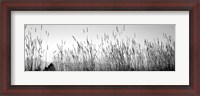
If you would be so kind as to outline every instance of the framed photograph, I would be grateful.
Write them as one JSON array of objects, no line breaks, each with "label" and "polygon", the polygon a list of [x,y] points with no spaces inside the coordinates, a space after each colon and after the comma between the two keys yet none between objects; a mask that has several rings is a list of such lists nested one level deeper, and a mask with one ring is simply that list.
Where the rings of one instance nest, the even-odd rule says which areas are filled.
[{"label": "framed photograph", "polygon": [[22,0],[12,0],[8,1],[1,1],[1,24],[0,29],[1,43],[1,64],[1,95],[28,95],[32,96],[65,95],[121,95],[152,96],[157,95],[161,96],[165,95],[178,96],[200,96],[199,92],[200,84],[199,80],[200,76],[199,57],[199,4],[199,0],[134,0],[85,0],[84,2],[81,0],[38,0],[30,0],[26,1]]}]

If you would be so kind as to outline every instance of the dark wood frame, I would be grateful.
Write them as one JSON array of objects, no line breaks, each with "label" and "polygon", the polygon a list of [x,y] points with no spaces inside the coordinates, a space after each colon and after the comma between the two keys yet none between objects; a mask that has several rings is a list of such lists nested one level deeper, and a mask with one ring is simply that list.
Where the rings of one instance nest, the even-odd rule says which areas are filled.
[{"label": "dark wood frame", "polygon": [[[199,29],[200,25],[199,12],[199,0],[5,0],[1,2],[1,11],[0,40],[0,65],[1,69],[0,78],[1,90],[0,95],[22,96],[34,95],[41,96],[46,95],[44,96],[55,95],[119,95],[150,96],[154,95],[165,96],[200,96],[200,77],[199,72],[200,74],[199,57]],[[189,11],[190,29],[190,38],[189,42],[190,50],[189,49],[190,54],[189,58],[190,60],[190,83],[188,86],[164,85],[113,85],[115,86],[109,85],[77,85],[69,85],[71,86],[65,85],[44,85],[46,86],[40,85],[33,85],[35,86],[27,85],[26,86],[20,85],[11,85],[11,38],[11,11],[17,11],[15,10],[26,11],[60,11],[105,11],[165,11]]]}]

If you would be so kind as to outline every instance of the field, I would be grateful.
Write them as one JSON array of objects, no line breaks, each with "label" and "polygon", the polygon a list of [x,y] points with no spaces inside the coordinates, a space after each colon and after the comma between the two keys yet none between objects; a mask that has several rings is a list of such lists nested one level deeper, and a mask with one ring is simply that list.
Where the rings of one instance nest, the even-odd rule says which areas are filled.
[{"label": "field", "polygon": [[[142,45],[133,38],[126,38],[120,39],[121,35],[127,30],[123,29],[120,29],[117,25],[111,35],[106,34],[105,32],[103,36],[97,36],[96,39],[100,41],[100,44],[93,43],[93,41],[89,38],[85,38],[85,41],[79,41],[76,36],[70,36],[77,43],[73,45],[73,48],[65,48],[67,41],[63,40],[55,45],[57,48],[53,53],[53,61],[48,63],[47,59],[48,53],[47,51],[49,50],[48,45],[44,46],[42,44],[47,42],[38,36],[35,38],[31,35],[35,33],[28,31],[25,35],[25,71],[175,71],[175,39],[170,36],[163,34],[164,42],[156,38],[154,41],[144,40],[144,45]],[[45,30],[46,37],[52,34]],[[34,32],[37,32],[36,28]],[[83,30],[84,32],[89,30]],[[42,31],[42,24],[41,29]],[[134,35],[137,36],[137,34]]]}]

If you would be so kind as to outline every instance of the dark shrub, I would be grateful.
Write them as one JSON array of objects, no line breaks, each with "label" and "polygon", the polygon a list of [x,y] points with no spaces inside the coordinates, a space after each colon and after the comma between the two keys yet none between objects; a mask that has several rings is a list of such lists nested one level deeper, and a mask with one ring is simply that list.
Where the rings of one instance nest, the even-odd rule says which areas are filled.
[{"label": "dark shrub", "polygon": [[56,71],[56,70],[54,66],[52,62],[48,67],[45,67],[44,71]]},{"label": "dark shrub", "polygon": [[52,62],[48,67],[49,71],[56,71],[55,67],[54,66]]}]

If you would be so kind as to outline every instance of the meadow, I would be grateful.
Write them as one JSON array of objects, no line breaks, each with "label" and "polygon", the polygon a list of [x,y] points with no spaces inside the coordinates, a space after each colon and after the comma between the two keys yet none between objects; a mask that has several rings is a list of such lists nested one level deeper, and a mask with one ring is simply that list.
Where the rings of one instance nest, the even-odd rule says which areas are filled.
[{"label": "meadow", "polygon": [[[54,71],[175,71],[175,39],[170,36],[163,34],[164,42],[156,38],[153,42],[146,39],[144,40],[144,44],[142,45],[133,38],[120,38],[124,31],[120,31],[119,27],[117,25],[111,35],[105,34],[102,36],[96,37],[100,42],[100,44],[93,43],[91,39],[86,37],[84,41],[79,41],[76,36],[70,36],[77,43],[73,45],[73,48],[65,48],[67,41],[63,40],[59,43],[56,44],[57,48],[53,53],[53,61],[48,63],[46,59],[48,54],[47,55],[48,45],[43,47],[44,40],[38,36],[34,39],[31,35],[35,33],[28,32],[25,36],[25,71],[48,71],[44,69],[47,68],[50,63],[54,65],[51,65],[55,68]],[[46,32],[47,38],[51,33]]]}]

